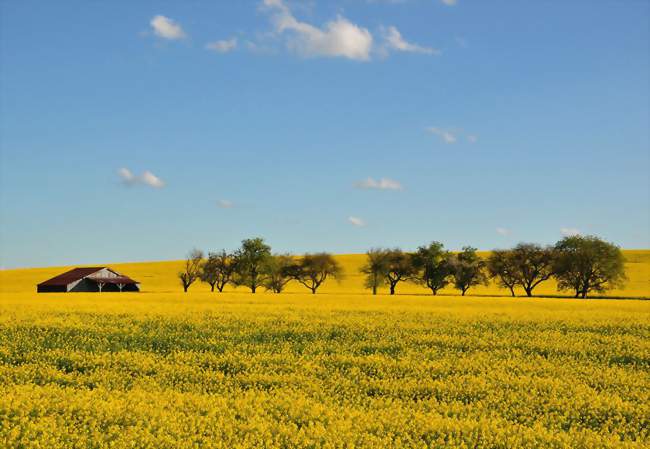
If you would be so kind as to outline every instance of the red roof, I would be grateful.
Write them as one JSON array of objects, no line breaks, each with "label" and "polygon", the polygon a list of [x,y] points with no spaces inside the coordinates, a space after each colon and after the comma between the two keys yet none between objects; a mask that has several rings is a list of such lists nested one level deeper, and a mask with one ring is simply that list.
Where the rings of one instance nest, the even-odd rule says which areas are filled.
[{"label": "red roof", "polygon": [[[69,271],[54,277],[39,284],[39,286],[66,286],[73,282],[78,281],[102,270],[108,267],[85,267],[83,268],[75,268]],[[109,283],[121,283],[128,284],[137,283],[137,281],[117,273],[120,276],[115,278],[110,278],[110,282],[107,278],[90,278],[96,280],[100,279],[104,282]]]}]

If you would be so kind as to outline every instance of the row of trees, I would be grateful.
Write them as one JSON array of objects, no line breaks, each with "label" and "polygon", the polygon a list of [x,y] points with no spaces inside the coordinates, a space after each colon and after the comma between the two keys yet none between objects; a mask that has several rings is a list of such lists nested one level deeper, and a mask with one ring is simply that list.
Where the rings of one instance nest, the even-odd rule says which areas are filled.
[{"label": "row of trees", "polygon": [[[517,288],[521,288],[527,296],[533,296],[534,288],[554,277],[559,291],[570,290],[578,297],[586,298],[590,292],[601,292],[624,285],[625,277],[623,255],[617,246],[593,236],[572,236],[562,239],[552,247],[523,242],[509,250],[493,250],[486,260],[481,258],[473,247],[466,247],[459,253],[448,252],[440,242],[433,242],[410,253],[397,249],[373,249],[367,252],[367,260],[361,271],[365,276],[365,285],[374,295],[381,286],[387,286],[392,296],[401,282],[412,282],[426,287],[434,294],[451,284],[464,296],[470,288],[486,284],[491,279],[515,296]],[[279,294],[290,281],[294,280],[315,292],[328,279],[343,279],[343,270],[332,255],[327,253],[307,254],[299,258],[286,254],[272,254],[271,249],[261,238],[243,240],[241,247],[233,253],[226,252],[210,253],[206,259],[200,250],[191,251],[179,276],[185,292],[198,279],[221,292],[227,284],[249,287],[254,294],[259,286]]]},{"label": "row of trees", "polygon": [[433,242],[427,246],[420,246],[415,253],[405,253],[398,249],[374,249],[367,252],[367,262],[361,270],[366,275],[365,284],[375,295],[379,286],[386,285],[393,295],[399,282],[413,282],[430,289],[433,295],[451,284],[464,296],[471,287],[487,284],[491,278],[501,287],[509,290],[514,298],[516,288],[520,287],[530,297],[537,286],[554,277],[559,291],[572,291],[576,297],[586,298],[590,292],[604,292],[609,289],[623,286],[625,280],[624,257],[618,247],[597,237],[591,236],[571,236],[561,240],[552,247],[529,243],[521,243],[510,249],[492,251],[486,260],[478,256],[475,248],[465,247],[460,253],[450,253],[440,242]]},{"label": "row of trees", "polygon": [[288,283],[294,280],[308,288],[315,294],[319,287],[329,278],[340,280],[343,276],[343,270],[331,254],[325,253],[307,254],[299,259],[287,254],[273,254],[269,245],[260,238],[244,239],[240,248],[231,254],[224,250],[214,253],[209,253],[207,259],[201,250],[193,250],[187,257],[184,268],[178,275],[185,292],[197,280],[208,283],[214,292],[215,286],[220,293],[228,283],[237,286],[247,286],[253,294],[261,287],[280,294]]}]

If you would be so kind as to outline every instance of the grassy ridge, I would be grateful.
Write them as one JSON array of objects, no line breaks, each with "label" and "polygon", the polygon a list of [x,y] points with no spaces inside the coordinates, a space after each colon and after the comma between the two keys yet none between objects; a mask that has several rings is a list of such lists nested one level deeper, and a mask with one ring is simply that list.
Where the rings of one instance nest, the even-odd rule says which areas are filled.
[{"label": "grassy ridge", "polygon": [[[107,265],[140,281],[144,292],[162,293],[183,291],[175,274],[181,269],[183,261],[166,261],[164,262],[124,263],[107,264]],[[624,289],[611,290],[605,295],[613,297],[643,297],[650,298],[650,250],[624,250],[628,280]],[[0,292],[33,292],[37,283],[54,276],[71,267],[50,267],[46,268],[7,270],[0,271]],[[324,293],[364,294],[368,292],[363,287],[363,277],[358,271],[365,261],[365,255],[361,254],[335,256],[346,272],[346,279],[339,283],[328,281],[318,291]],[[488,287],[471,288],[467,294],[500,296],[510,294],[491,283]],[[430,291],[410,283],[402,283],[398,285],[397,293],[420,294],[428,294]],[[552,280],[540,285],[534,292],[540,295],[559,295]],[[293,281],[288,285],[287,293],[303,293],[308,290]],[[210,291],[207,284],[197,282],[189,289],[194,292]],[[449,287],[439,293],[446,295],[457,295],[458,291]],[[235,288],[228,286],[227,291],[247,292],[245,288]],[[486,258],[488,253],[479,253]],[[561,294],[569,295],[569,291]],[[521,288],[518,293],[523,295]],[[383,293],[387,292],[384,288]]]}]

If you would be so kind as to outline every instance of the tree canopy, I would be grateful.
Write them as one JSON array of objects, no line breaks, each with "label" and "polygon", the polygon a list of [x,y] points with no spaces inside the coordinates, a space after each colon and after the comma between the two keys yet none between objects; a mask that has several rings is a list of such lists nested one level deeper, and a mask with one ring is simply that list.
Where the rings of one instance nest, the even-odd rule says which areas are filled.
[{"label": "tree canopy", "polygon": [[469,289],[474,286],[483,285],[487,284],[487,278],[485,272],[485,261],[476,254],[476,248],[467,246],[463,248],[461,252],[455,255],[451,260],[455,287],[461,291],[463,297]]},{"label": "tree canopy", "polygon": [[244,239],[239,249],[235,252],[234,256],[236,261],[234,282],[238,285],[243,285],[249,287],[254,294],[258,287],[264,283],[264,269],[271,255],[271,247],[265,243],[264,239],[260,238]]},{"label": "tree canopy", "polygon": [[590,292],[602,292],[622,285],[626,278],[624,268],[624,258],[619,247],[594,236],[571,236],[563,239],[555,245],[556,254],[554,264],[554,273],[560,290],[570,290],[574,292],[576,297],[586,298]]},{"label": "tree canopy", "polygon": [[444,250],[444,244],[435,241],[426,246],[420,246],[413,256],[414,274],[415,281],[431,290],[433,295],[436,295],[438,291],[448,285],[450,277],[452,273],[451,259],[451,255],[448,251]]},{"label": "tree canopy", "polygon": [[203,252],[197,249],[193,249],[186,257],[185,262],[184,269],[178,273],[178,276],[185,292],[187,292],[189,288],[199,277],[201,273],[202,265],[204,256]]},{"label": "tree canopy", "polygon": [[323,252],[314,254],[307,254],[301,258],[294,270],[293,277],[300,283],[311,290],[314,295],[317,290],[328,277],[340,280],[343,276],[343,271],[341,267],[331,254]]}]

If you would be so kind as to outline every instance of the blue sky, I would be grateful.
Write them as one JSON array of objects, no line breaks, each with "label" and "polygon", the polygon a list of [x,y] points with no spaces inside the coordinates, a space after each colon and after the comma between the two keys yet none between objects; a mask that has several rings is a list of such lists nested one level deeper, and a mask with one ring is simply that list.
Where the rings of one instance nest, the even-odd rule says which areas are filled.
[{"label": "blue sky", "polygon": [[377,0],[303,1],[276,0],[225,2],[195,0],[170,2],[6,1],[0,3],[0,265],[8,267],[171,259],[181,259],[189,249],[232,249],[245,237],[262,236],[278,251],[362,252],[373,246],[400,246],[407,250],[436,239],[453,250],[468,244],[483,249],[509,246],[520,241],[552,243],[569,233],[596,234],[627,248],[650,248],[649,5],[647,1],[559,1]]}]

